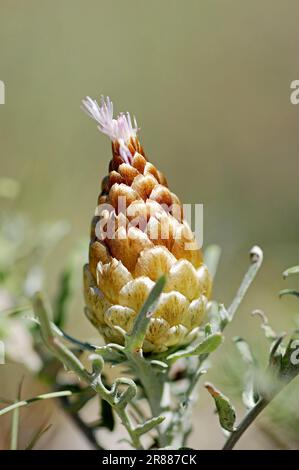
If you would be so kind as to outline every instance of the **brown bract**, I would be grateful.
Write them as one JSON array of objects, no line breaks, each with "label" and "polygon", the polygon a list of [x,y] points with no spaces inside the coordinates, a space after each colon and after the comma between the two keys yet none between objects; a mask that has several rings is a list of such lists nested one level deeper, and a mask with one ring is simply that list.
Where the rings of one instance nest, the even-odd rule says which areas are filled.
[{"label": "brown bract", "polygon": [[92,220],[89,262],[84,268],[85,288],[85,295],[88,317],[108,342],[115,342],[123,344],[125,332],[130,333],[135,318],[147,297],[154,284],[162,274],[167,274],[167,282],[150,323],[144,344],[144,352],[161,352],[170,347],[188,343],[194,338],[203,319],[208,299],[211,293],[211,281],[207,268],[203,263],[201,251],[197,246],[191,229],[183,218],[182,204],[178,198],[168,187],[165,177],[152,163],[148,162],[137,137],[133,137],[126,145],[131,155],[129,164],[120,156],[120,146],[118,142],[112,142],[112,151],[113,157],[109,165],[109,173],[103,180],[96,215]]}]

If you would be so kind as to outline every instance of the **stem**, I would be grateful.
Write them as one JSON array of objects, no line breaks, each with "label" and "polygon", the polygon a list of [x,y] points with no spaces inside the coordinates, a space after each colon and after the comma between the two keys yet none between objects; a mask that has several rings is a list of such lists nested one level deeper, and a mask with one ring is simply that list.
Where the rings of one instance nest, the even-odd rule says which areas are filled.
[{"label": "stem", "polygon": [[[146,394],[151,410],[153,416],[160,416],[163,410],[162,407],[162,400],[164,389],[164,380],[162,375],[154,372],[151,366],[143,357],[140,352],[131,352],[127,350],[126,355],[133,365],[135,374],[138,377],[142,384],[145,395]],[[158,427],[159,439],[160,444],[163,448],[166,445],[167,437],[165,433],[161,433],[161,431]]]},{"label": "stem", "polygon": [[[58,338],[54,336],[49,318],[50,310],[42,298],[40,294],[36,294],[33,303],[35,311],[39,318],[42,338],[45,344],[58,359],[72,371],[83,381],[93,388],[99,395],[111,405],[127,430],[132,442],[133,446],[138,449],[143,449],[140,439],[140,433],[133,428],[126,410],[126,406],[129,400],[135,396],[136,392],[136,385],[131,379],[117,379],[113,387],[109,391],[103,384],[101,378],[101,373],[104,363],[102,356],[94,355],[93,359],[93,374],[89,373],[84,367],[80,360],[65,346],[60,342]],[[127,384],[128,388],[125,392],[123,392],[117,400],[117,385]],[[23,406],[28,403],[24,401],[24,405],[19,402],[18,406]],[[17,405],[12,405],[8,408],[13,409]],[[48,394],[48,399],[50,395],[54,396],[56,394]],[[58,391],[55,396],[60,396]],[[61,397],[63,392],[59,392]]]},{"label": "stem", "polygon": [[3,409],[0,410],[0,416],[1,416],[9,412],[24,406],[26,406],[34,402],[45,399],[57,398],[58,397],[71,395],[73,393],[68,390],[64,391],[63,391],[45,394],[39,395],[35,397],[29,399],[16,402]]},{"label": "stem", "polygon": [[257,403],[247,414],[241,422],[235,431],[233,431],[228,439],[225,444],[222,450],[232,450],[240,438],[243,434],[256,418],[263,410],[267,405],[269,403],[266,399],[262,398]]},{"label": "stem", "polygon": [[123,425],[124,425],[128,432],[130,436],[132,443],[132,444],[135,448],[136,449],[143,449],[139,436],[132,427],[129,417],[125,409],[119,409],[118,414],[120,418]]},{"label": "stem", "polygon": [[[161,403],[164,389],[164,379],[162,375],[155,372],[151,366],[144,358],[142,352],[142,348],[146,333],[150,320],[166,282],[166,276],[161,276],[152,289],[148,297],[142,307],[134,323],[131,334],[127,336],[124,352],[133,367],[135,373],[141,382],[149,403],[152,413],[154,417],[159,417],[162,412],[162,407]],[[167,439],[164,433],[158,427],[159,439],[160,445],[164,447]]]},{"label": "stem", "polygon": [[[254,246],[250,251],[250,265],[232,302],[230,306],[227,311],[225,321],[219,325],[219,328],[222,332],[224,330],[228,323],[232,322],[233,319],[243,299],[254,279],[258,271],[261,266],[263,259],[263,252],[258,246]],[[190,379],[189,387],[186,393],[185,400],[186,404],[185,409],[190,408],[192,404],[192,400],[189,399],[193,392],[196,387],[198,380],[201,376],[201,370],[203,362],[208,358],[209,354],[208,352],[199,359],[196,371]],[[177,413],[182,420],[184,420],[183,411],[179,409]],[[240,435],[244,432],[246,428],[243,429]],[[233,432],[230,439],[233,439]]]},{"label": "stem", "polygon": [[[10,449],[13,450],[17,450],[18,446],[19,423],[19,410],[20,409],[16,408],[13,410],[12,417],[11,432],[11,436]],[[21,400],[21,395],[24,378],[25,377],[23,377],[19,384],[17,396],[15,403],[16,403]]]},{"label": "stem", "polygon": [[18,438],[19,418],[19,409],[17,408],[16,407],[13,411],[12,418],[11,431],[11,435],[10,450],[17,450],[18,444]]}]

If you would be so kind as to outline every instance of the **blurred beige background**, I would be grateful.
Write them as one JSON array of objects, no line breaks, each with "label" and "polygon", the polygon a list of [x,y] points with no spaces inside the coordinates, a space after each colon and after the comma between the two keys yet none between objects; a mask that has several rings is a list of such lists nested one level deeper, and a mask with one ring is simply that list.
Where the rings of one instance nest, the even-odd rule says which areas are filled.
[{"label": "blurred beige background", "polygon": [[[262,245],[266,261],[230,333],[246,334],[252,330],[253,344],[261,342],[261,335],[256,322],[247,315],[254,308],[266,309],[274,328],[292,328],[292,317],[298,310],[296,299],[277,300],[277,291],[287,286],[280,273],[299,259],[298,229],[299,107],[290,104],[290,82],[299,78],[298,29],[299,3],[295,0],[253,0],[249,2],[233,0],[151,0],[115,0],[111,2],[99,0],[0,0],[0,78],[6,84],[6,104],[0,106],[1,175],[17,179],[22,185],[21,197],[15,203],[14,210],[27,213],[34,224],[63,218],[71,223],[72,231],[47,262],[47,289],[51,293],[56,285],[58,273],[64,265],[65,254],[70,253],[79,238],[88,237],[90,219],[93,213],[101,180],[106,171],[110,153],[110,144],[80,109],[80,100],[86,96],[99,97],[101,93],[111,96],[117,111],[129,111],[136,116],[141,129],[140,137],[148,157],[165,173],[172,188],[185,203],[204,203],[204,242],[221,244],[223,254],[214,292],[216,297],[228,304],[246,267],[248,250],[254,244]],[[212,405],[208,399],[201,404],[193,446],[218,447],[222,435],[213,441],[217,427],[216,418],[212,416]],[[79,289],[68,330],[73,333],[95,335],[82,314],[83,301]],[[247,447],[271,447],[273,443],[256,440],[252,430],[243,441]],[[6,369],[2,374],[2,388],[7,389],[15,371]],[[67,445],[85,446],[78,438],[68,439]],[[202,436],[200,429],[201,419],[208,424]],[[290,280],[288,286],[296,285]]]}]

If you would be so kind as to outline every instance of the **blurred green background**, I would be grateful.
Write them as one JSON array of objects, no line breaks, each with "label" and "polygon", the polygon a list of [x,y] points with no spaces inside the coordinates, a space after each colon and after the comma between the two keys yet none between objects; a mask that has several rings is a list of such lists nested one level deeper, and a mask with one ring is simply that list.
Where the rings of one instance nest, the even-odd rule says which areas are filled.
[{"label": "blurred green background", "polygon": [[[290,103],[290,82],[299,78],[298,27],[299,3],[295,0],[253,0],[246,2],[227,0],[162,0],[115,0],[110,2],[99,0],[0,0],[0,78],[6,84],[6,104],[0,106],[1,175],[15,179],[21,183],[21,194],[8,209],[27,214],[33,225],[62,219],[70,222],[71,232],[46,261],[47,289],[50,294],[57,284],[57,276],[78,240],[88,237],[90,220],[94,210],[102,177],[106,174],[111,145],[80,109],[80,100],[87,95],[98,98],[102,93],[111,97],[117,111],[129,111],[136,116],[141,129],[140,137],[149,159],[166,174],[171,187],[184,202],[204,204],[204,242],[221,244],[223,254],[214,292],[217,298],[227,304],[233,296],[247,264],[247,252],[254,243],[264,248],[265,262],[232,330],[241,335],[252,331],[253,341],[259,343],[261,337],[256,324],[248,315],[253,308],[262,308],[267,312],[274,327],[286,330],[293,325],[292,316],[298,311],[295,298],[278,299],[277,292],[286,286],[280,274],[286,268],[299,262],[298,226],[298,188],[299,108]],[[82,315],[83,301],[79,287],[69,327],[72,333],[95,334]]]}]

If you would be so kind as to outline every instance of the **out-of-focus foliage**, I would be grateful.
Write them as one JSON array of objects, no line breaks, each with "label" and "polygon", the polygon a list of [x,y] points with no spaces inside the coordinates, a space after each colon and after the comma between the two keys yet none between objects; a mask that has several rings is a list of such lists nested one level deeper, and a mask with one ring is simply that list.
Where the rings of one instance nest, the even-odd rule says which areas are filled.
[{"label": "out-of-focus foliage", "polygon": [[37,227],[30,224],[28,218],[14,210],[12,203],[20,193],[20,187],[17,182],[8,178],[0,178],[0,185],[0,287],[0,340],[4,341],[5,347],[5,360],[11,360],[22,363],[31,370],[38,371],[43,364],[35,350],[33,342],[33,335],[34,325],[28,317],[33,314],[29,298],[37,291],[43,288],[45,279],[43,266],[46,258],[56,245],[67,233],[69,228],[66,222],[46,223]]},{"label": "out-of-focus foliage", "polygon": [[[220,369],[224,372],[219,377],[221,384],[237,399],[242,397],[243,403],[248,410],[252,409],[259,400],[259,389],[265,396],[276,397],[267,408],[259,422],[260,428],[274,440],[279,448],[299,448],[299,418],[297,402],[298,398],[298,380],[289,384],[299,373],[298,355],[299,339],[299,316],[295,317],[296,330],[288,335],[288,339],[284,339],[287,333],[275,333],[271,327],[264,312],[257,310],[251,313],[260,318],[262,330],[270,346],[270,358],[265,349],[263,350],[259,344],[256,351],[256,344],[252,349],[243,338],[235,337],[233,341],[239,354],[227,353],[223,360]],[[284,271],[283,278],[299,273],[298,265]],[[287,294],[297,296],[298,289],[284,289],[279,292],[279,298]],[[288,384],[287,390],[283,390],[276,396],[277,392],[281,390],[284,383]],[[283,311],[285,305],[281,304],[279,308]]]}]

